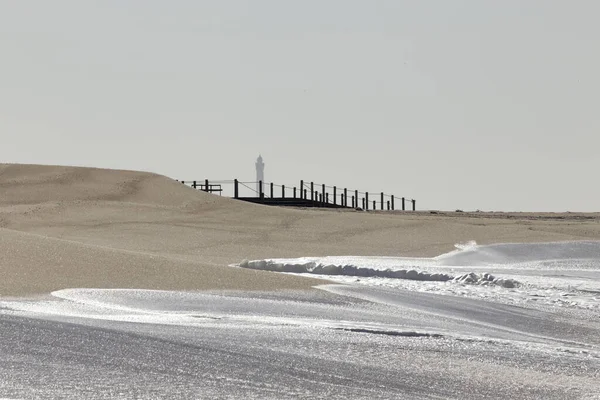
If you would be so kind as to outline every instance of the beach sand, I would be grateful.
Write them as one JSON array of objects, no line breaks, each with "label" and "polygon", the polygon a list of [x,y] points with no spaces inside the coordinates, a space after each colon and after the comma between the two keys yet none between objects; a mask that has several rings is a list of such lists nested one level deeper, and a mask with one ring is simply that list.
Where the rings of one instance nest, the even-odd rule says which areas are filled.
[{"label": "beach sand", "polygon": [[237,290],[266,290],[307,289],[324,281],[316,279],[228,267],[245,259],[333,255],[392,256],[434,256],[452,250],[456,243],[474,240],[481,244],[516,242],[539,242],[600,239],[600,214],[553,213],[422,212],[367,212],[346,210],[290,209],[250,204],[194,190],[164,176],[143,172],[71,167],[1,164],[0,172],[0,296],[32,296],[66,288],[138,288],[176,290],[230,289]]}]

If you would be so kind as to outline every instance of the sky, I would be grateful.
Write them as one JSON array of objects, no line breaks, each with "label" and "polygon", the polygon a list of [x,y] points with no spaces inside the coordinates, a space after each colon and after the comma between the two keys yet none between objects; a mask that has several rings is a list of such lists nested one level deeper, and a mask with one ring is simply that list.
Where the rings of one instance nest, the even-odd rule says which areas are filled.
[{"label": "sky", "polygon": [[600,131],[600,53],[596,49],[600,40],[600,2],[593,0],[301,0],[138,0],[79,0],[0,1],[0,162],[89,166],[150,171],[181,180],[255,180],[255,160],[260,153],[265,160],[265,180],[292,186],[302,180],[417,199],[418,209],[506,211],[599,211]]}]

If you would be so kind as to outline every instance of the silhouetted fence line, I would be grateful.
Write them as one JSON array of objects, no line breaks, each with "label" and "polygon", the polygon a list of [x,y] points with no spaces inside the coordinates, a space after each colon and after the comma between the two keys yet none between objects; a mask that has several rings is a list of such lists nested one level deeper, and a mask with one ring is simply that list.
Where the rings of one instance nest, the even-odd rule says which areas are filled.
[{"label": "silhouetted fence line", "polygon": [[197,181],[178,181],[195,189],[211,193],[216,193],[249,202],[272,205],[306,207],[349,208],[368,210],[385,210],[389,211],[396,210],[396,205],[400,206],[399,210],[407,211],[407,205],[412,211],[416,211],[416,200],[403,197],[399,197],[381,192],[376,193],[349,189],[301,180],[298,186],[289,186],[277,184],[273,182],[228,180],[210,180],[206,179]]}]

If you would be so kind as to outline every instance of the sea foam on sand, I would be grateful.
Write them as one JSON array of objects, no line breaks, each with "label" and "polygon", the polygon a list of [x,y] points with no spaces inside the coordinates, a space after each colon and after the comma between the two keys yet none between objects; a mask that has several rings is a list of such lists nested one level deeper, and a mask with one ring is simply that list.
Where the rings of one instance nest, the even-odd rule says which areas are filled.
[{"label": "sea foam on sand", "polygon": [[375,257],[338,256],[332,257],[305,257],[293,259],[283,259],[243,260],[238,267],[289,273],[320,275],[337,282],[400,288],[445,294],[484,298],[513,304],[526,302],[596,309],[600,307],[600,242],[592,241],[523,244],[503,244],[480,246],[473,241],[456,245],[456,250],[433,258]]},{"label": "sea foam on sand", "polygon": [[[314,274],[344,283],[319,285],[317,290],[281,291],[180,291],[125,289],[62,289],[42,299],[0,299],[0,325],[7,340],[0,342],[0,393],[16,397],[81,398],[192,398],[199,397],[222,398],[460,398],[469,399],[542,398],[546,399],[593,398],[598,394],[599,349],[598,320],[599,242],[581,242],[537,245],[461,246],[454,252],[436,258],[334,257],[252,261],[241,265]],[[14,373],[14,368],[25,366],[22,375]],[[47,386],[58,378],[59,385]],[[22,376],[30,377],[24,386]]]}]

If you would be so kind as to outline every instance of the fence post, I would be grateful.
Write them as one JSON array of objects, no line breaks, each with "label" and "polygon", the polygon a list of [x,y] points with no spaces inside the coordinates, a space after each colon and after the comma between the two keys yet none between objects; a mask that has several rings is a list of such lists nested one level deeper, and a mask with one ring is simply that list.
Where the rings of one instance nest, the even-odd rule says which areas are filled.
[{"label": "fence post", "polygon": [[335,185],[333,188],[333,203],[335,206],[337,201],[336,199],[337,193],[337,189]]},{"label": "fence post", "polygon": [[273,198],[274,196],[274,186],[272,181],[270,184],[270,198]]},{"label": "fence post", "polygon": [[365,199],[363,196],[362,201],[362,206],[363,210],[366,210],[365,203]]},{"label": "fence post", "polygon": [[297,196],[296,187],[293,187],[293,198],[295,199]]},{"label": "fence post", "polygon": [[369,211],[368,210],[369,203],[368,192],[365,192],[366,206],[365,210]]},{"label": "fence post", "polygon": [[303,198],[305,197],[303,197],[304,189],[304,182],[302,179],[300,182],[300,197]]},{"label": "fence post", "polygon": [[237,199],[238,199],[239,195],[238,180],[236,179],[234,179],[234,198]]},{"label": "fence post", "polygon": [[285,185],[282,185],[282,198],[285,198]]},{"label": "fence post", "polygon": [[329,203],[329,193],[325,193],[325,203]]},{"label": "fence post", "polygon": [[209,190],[209,180],[207,179],[205,179],[205,192],[208,192]]},{"label": "fence post", "polygon": [[402,211],[405,211],[405,199],[406,198],[402,197]]},{"label": "fence post", "polygon": [[314,195],[314,182],[311,182],[310,191],[311,189],[311,201],[314,201],[315,200]]},{"label": "fence post", "polygon": [[376,211],[376,200],[373,200],[373,211]]},{"label": "fence post", "polygon": [[323,201],[324,203],[326,196],[326,191],[325,184],[322,184]]},{"label": "fence post", "polygon": [[394,197],[392,194],[391,199],[391,209],[393,212],[394,208]]},{"label": "fence post", "polygon": [[415,211],[416,211],[416,200],[413,199],[412,202],[412,210]]},{"label": "fence post", "polygon": [[387,203],[387,209],[389,212],[390,208],[390,200],[388,200]]},{"label": "fence post", "polygon": [[385,193],[381,192],[381,210],[384,210],[384,194]]},{"label": "fence post", "polygon": [[197,182],[194,180],[192,184],[192,186],[195,190],[197,187]]},{"label": "fence post", "polygon": [[358,208],[359,206],[359,201],[358,190],[355,190],[355,208]]},{"label": "fence post", "polygon": [[348,189],[344,188],[344,206],[347,207],[347,190]]},{"label": "fence post", "polygon": [[307,199],[307,189],[303,189],[304,195],[304,199]]},{"label": "fence post", "polygon": [[263,181],[261,180],[259,180],[259,197],[261,200],[264,199],[263,186]]},{"label": "fence post", "polygon": [[356,208],[355,201],[355,197],[353,196],[351,196],[352,208]]}]

